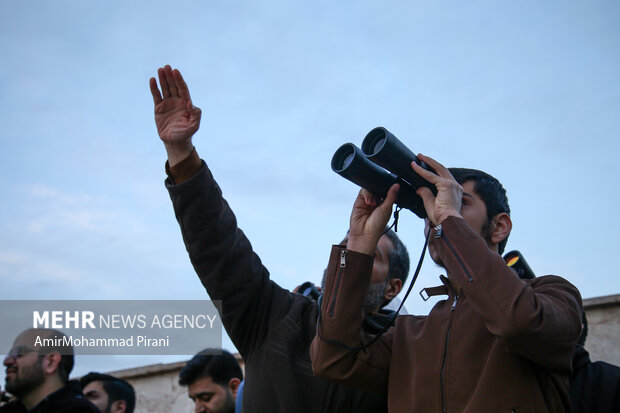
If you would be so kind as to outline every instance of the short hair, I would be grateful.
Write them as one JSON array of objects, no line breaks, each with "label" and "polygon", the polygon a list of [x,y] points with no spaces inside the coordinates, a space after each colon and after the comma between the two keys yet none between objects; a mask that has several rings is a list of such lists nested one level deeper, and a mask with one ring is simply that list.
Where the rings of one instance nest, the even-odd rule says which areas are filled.
[{"label": "short hair", "polygon": [[[467,181],[471,180],[475,182],[474,189],[477,195],[481,198],[485,205],[487,210],[487,217],[489,221],[498,214],[503,213],[510,215],[510,209],[507,196],[506,191],[500,182],[494,177],[489,174],[479,170],[464,168],[449,168],[449,170],[457,182],[461,185]],[[508,236],[498,244],[498,253],[501,255],[504,251],[508,238]]]},{"label": "short hair", "polygon": [[[186,386],[192,384],[197,380],[204,377],[210,377],[214,383],[224,386],[228,385],[230,379],[234,378],[243,379],[243,373],[239,364],[233,355],[227,351],[222,349],[214,349],[212,348],[203,350],[197,354],[183,367],[179,373],[179,385]],[[213,354],[221,352],[221,354]]]},{"label": "short hair", "polygon": [[400,279],[404,285],[408,276],[410,265],[409,255],[406,247],[395,232],[389,228],[384,234],[386,236],[390,239],[394,247],[389,254],[389,265],[388,280],[395,278]]},{"label": "short hair", "polygon": [[109,405],[116,401],[121,400],[126,402],[126,413],[132,413],[135,407],[136,401],[135,391],[132,385],[123,379],[106,374],[94,372],[91,372],[81,378],[80,379],[80,384],[83,390],[90,382],[100,381],[102,382],[102,386],[108,397],[108,405]]},{"label": "short hair", "polygon": [[52,340],[53,345],[48,345],[40,347],[37,351],[41,357],[52,352],[57,352],[62,356],[58,366],[58,375],[64,385],[69,381],[69,376],[74,366],[74,352],[72,346],[66,338],[66,334],[54,329],[30,329],[33,330],[39,330],[49,334],[45,338]]}]

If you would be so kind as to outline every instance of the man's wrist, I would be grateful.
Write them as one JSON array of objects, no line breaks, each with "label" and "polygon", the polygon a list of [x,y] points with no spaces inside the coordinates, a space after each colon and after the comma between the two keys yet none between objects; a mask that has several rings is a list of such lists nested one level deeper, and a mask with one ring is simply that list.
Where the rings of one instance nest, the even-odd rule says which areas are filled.
[{"label": "man's wrist", "polygon": [[169,162],[166,163],[166,172],[174,184],[179,184],[189,179],[197,173],[202,168],[202,162],[195,149],[187,157],[173,166],[170,166]]},{"label": "man's wrist", "polygon": [[463,218],[459,211],[446,211],[446,212],[442,214],[439,216],[435,225],[439,225],[449,217],[452,216],[459,218]]},{"label": "man's wrist", "polygon": [[369,237],[356,237],[349,235],[346,248],[351,251],[354,251],[362,253],[373,256],[376,248],[378,241],[373,238]]},{"label": "man's wrist", "polygon": [[168,158],[169,167],[173,167],[188,157],[194,151],[194,147],[191,140],[185,143],[178,143],[170,144],[164,143]]}]

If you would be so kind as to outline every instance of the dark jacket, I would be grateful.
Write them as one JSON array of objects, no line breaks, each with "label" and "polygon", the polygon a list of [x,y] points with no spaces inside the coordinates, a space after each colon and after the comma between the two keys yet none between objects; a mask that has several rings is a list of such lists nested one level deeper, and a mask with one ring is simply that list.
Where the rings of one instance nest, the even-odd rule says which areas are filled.
[{"label": "dark jacket", "polygon": [[99,413],[99,410],[82,395],[81,385],[75,380],[71,380],[65,386],[49,395],[40,402],[32,409],[28,411],[19,400],[13,400],[0,408],[0,413]]},{"label": "dark jacket", "polygon": [[[199,171],[184,182],[175,185],[170,177],[166,183],[190,258],[195,269],[212,300],[221,300],[221,317],[225,328],[245,362],[245,379],[243,401],[244,412],[379,412],[386,410],[386,398],[335,384],[313,376],[309,354],[309,346],[315,334],[318,306],[314,300],[285,290],[269,279],[269,273],[253,250],[251,244],[237,225],[235,217],[208,169],[193,153],[194,162],[198,161]],[[174,167],[190,176],[193,168],[187,166],[189,159]],[[177,179],[173,169],[169,174]]]},{"label": "dark jacket", "polygon": [[570,381],[570,392],[573,408],[573,413],[616,413],[620,412],[620,367],[601,361],[591,362],[588,352],[582,346],[578,346],[573,361],[573,374]]},{"label": "dark jacket", "polygon": [[377,342],[365,349],[352,351],[342,346],[355,347],[369,339],[360,334],[362,301],[368,286],[373,263],[373,257],[334,246],[332,250],[321,310],[321,321],[311,348],[314,369],[317,375],[360,388],[378,388],[388,395],[389,412],[569,412],[568,382],[573,352],[581,330],[581,298],[576,288],[560,277],[549,276],[523,281],[505,263],[502,257],[488,249],[486,242],[461,219],[449,216],[442,224],[441,231],[433,230],[431,241],[448,272],[449,278],[442,277],[449,295],[449,299],[438,301],[428,316],[398,316],[394,327]]}]

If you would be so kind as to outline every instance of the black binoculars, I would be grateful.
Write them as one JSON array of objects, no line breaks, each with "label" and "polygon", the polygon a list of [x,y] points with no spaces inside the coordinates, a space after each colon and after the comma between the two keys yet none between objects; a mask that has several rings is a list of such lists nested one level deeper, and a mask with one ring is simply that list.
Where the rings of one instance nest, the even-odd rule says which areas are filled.
[{"label": "black binoculars", "polygon": [[416,189],[423,186],[428,188],[436,195],[437,191],[435,186],[424,179],[412,169],[411,163],[414,162],[427,170],[435,172],[429,166],[419,160],[416,155],[391,133],[383,127],[376,127],[367,134],[363,141],[361,149],[351,143],[347,143],[338,148],[332,158],[331,165],[333,171],[377,196],[383,199],[391,186],[395,183],[400,183],[400,188],[396,204],[400,207],[408,209],[421,218],[426,218],[427,216],[422,200],[416,193]]}]

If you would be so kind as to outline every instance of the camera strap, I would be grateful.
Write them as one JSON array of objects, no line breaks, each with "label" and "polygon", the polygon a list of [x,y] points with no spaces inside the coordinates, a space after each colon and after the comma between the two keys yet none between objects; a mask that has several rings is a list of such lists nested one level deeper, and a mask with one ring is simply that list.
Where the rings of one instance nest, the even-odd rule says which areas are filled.
[{"label": "camera strap", "polygon": [[391,229],[393,228],[395,233],[396,231],[397,233],[398,222],[399,218],[399,214],[400,212],[403,208],[397,205],[394,211],[393,216],[394,220],[391,226],[386,229],[383,234],[384,235]]}]

